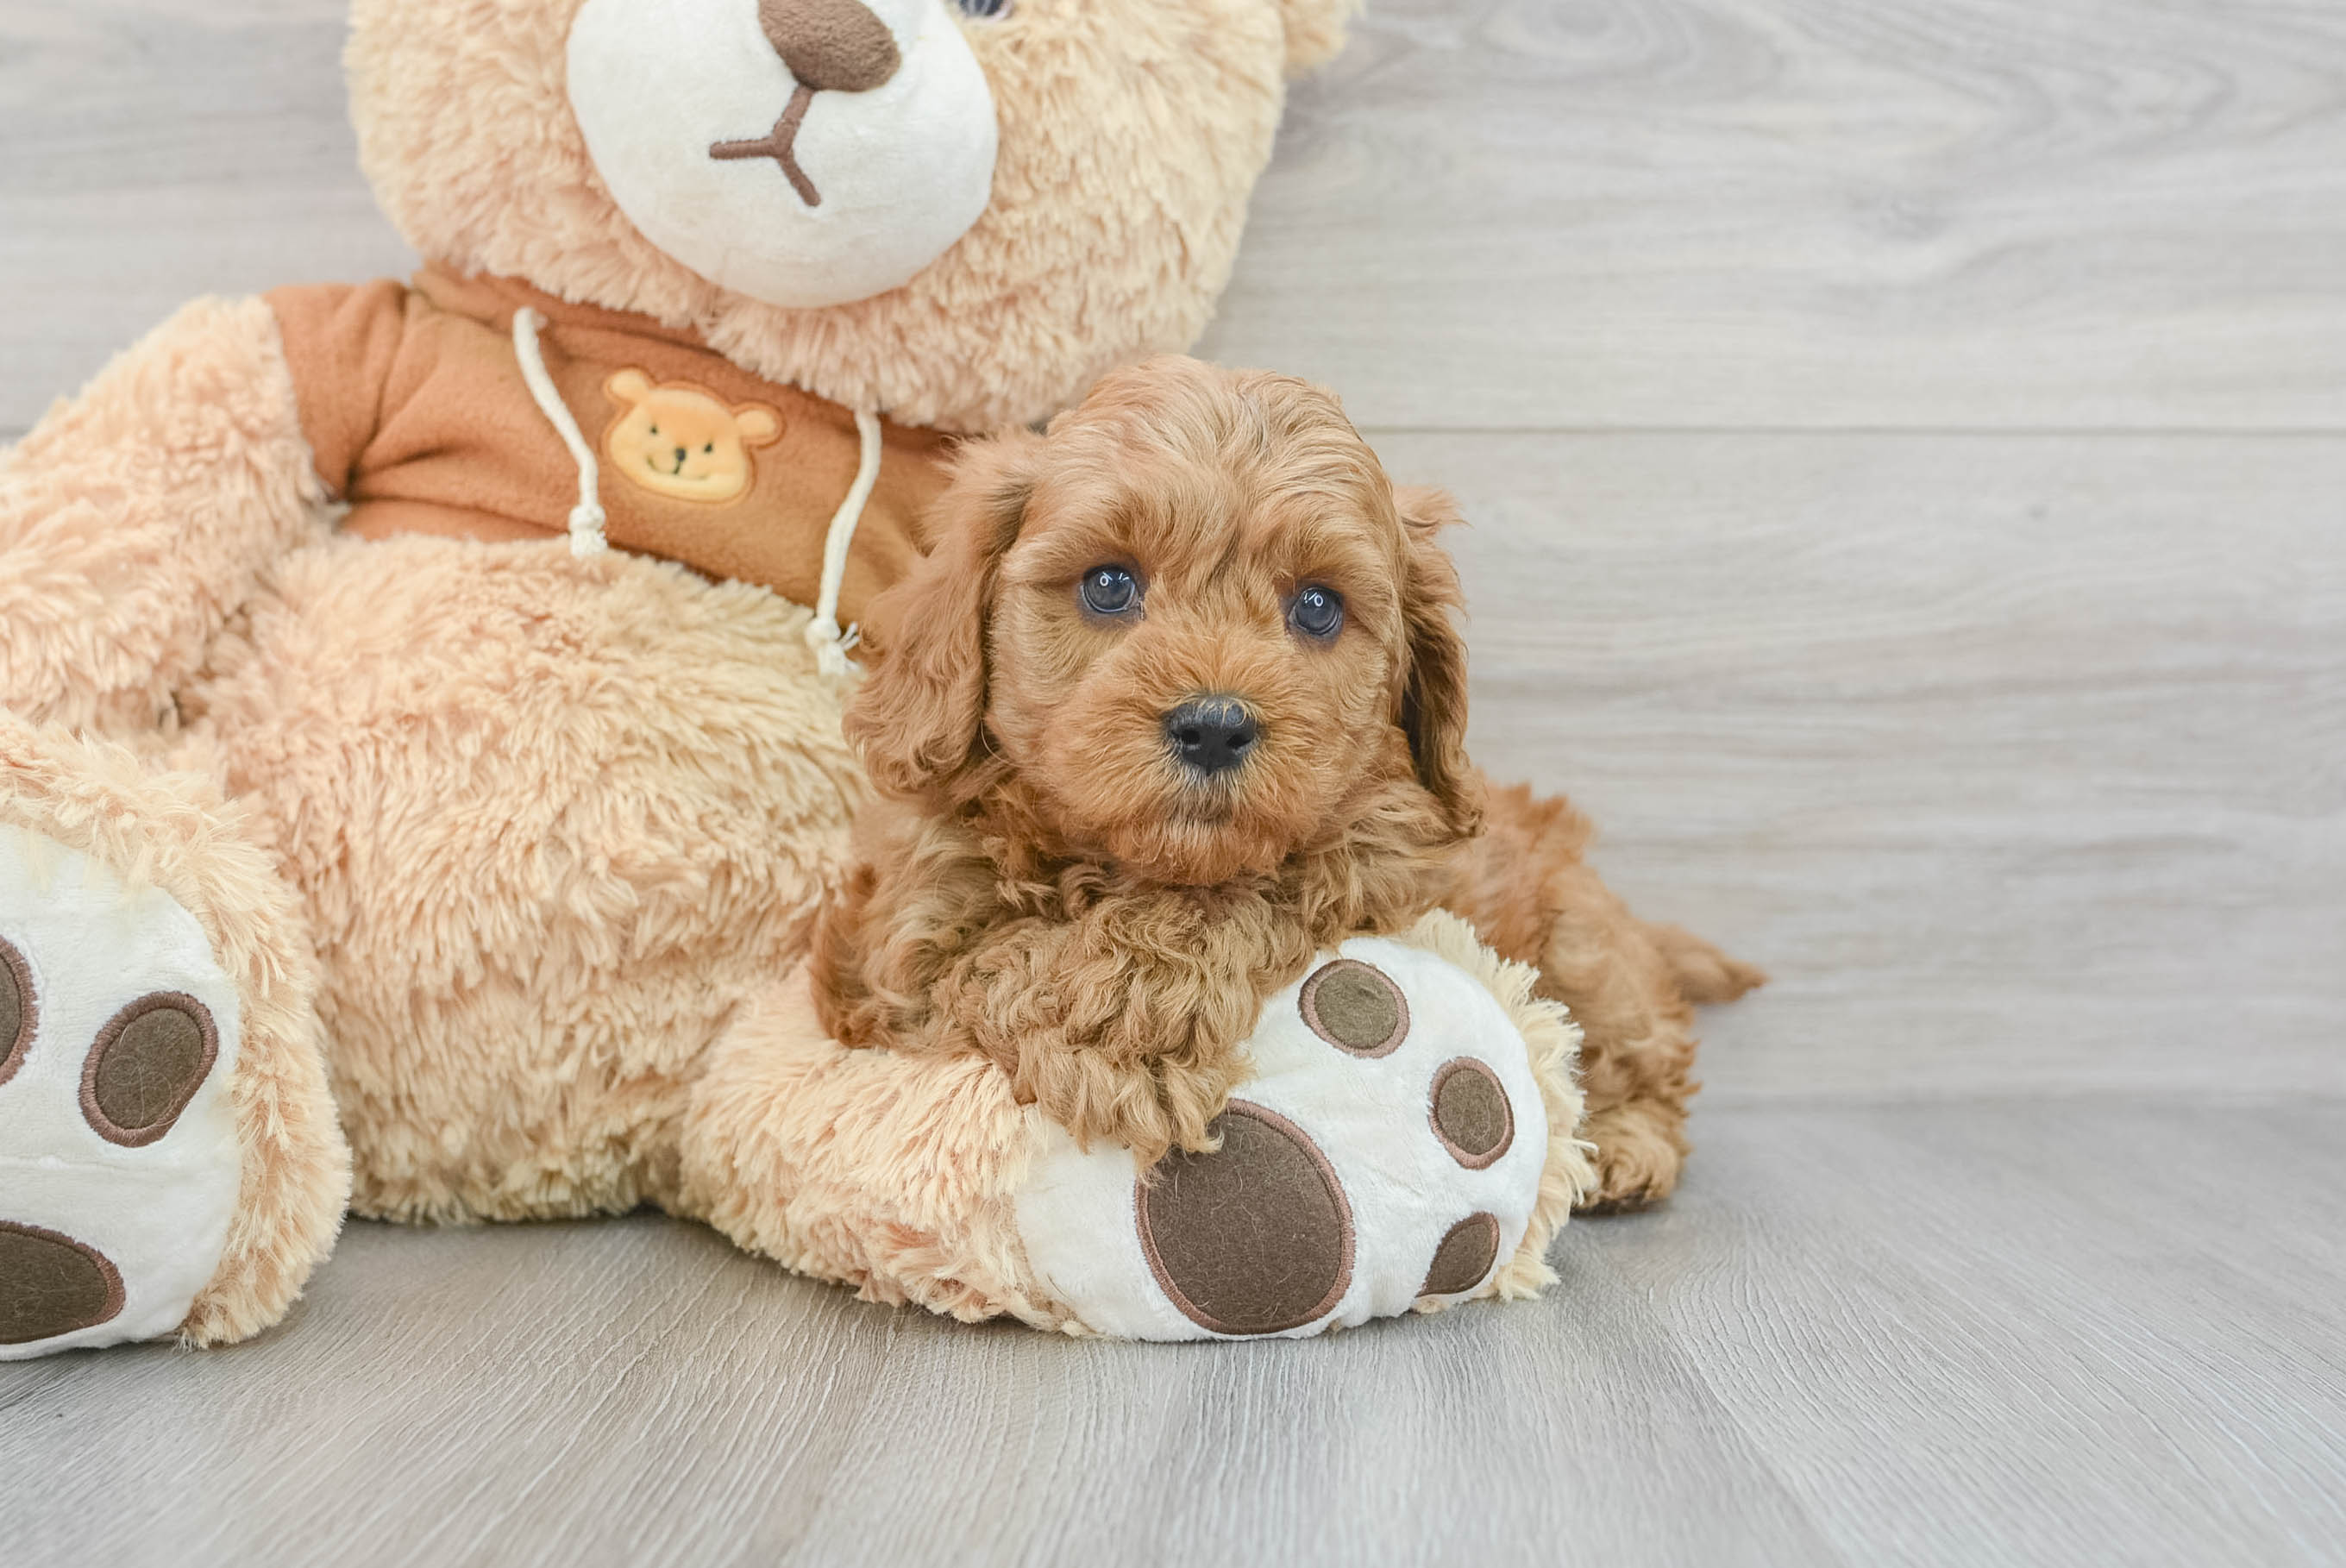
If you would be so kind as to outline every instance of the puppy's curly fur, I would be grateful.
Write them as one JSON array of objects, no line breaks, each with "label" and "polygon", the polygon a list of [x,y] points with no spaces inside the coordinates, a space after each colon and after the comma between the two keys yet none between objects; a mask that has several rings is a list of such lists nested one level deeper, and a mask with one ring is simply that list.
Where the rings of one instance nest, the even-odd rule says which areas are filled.
[{"label": "puppy's curly fur", "polygon": [[[1302,975],[1315,953],[1353,933],[1399,932],[1436,904],[1464,914],[1505,955],[1531,962],[1579,1020],[1604,1204],[1663,1196],[1676,1180],[1692,1052],[1689,1002],[1735,994],[1760,978],[1688,934],[1637,922],[1580,860],[1587,827],[1566,805],[1519,789],[1489,793],[1465,757],[1465,648],[1455,626],[1459,580],[1434,536],[1456,514],[1440,492],[1394,487],[1330,394],[1294,379],[1164,358],[1110,377],[1041,435],[1017,432],[966,447],[932,525],[938,543],[919,569],[871,608],[880,660],[847,715],[879,795],[858,820],[858,866],[817,932],[814,989],[825,1023],[846,1044],[984,1053],[1008,1072],[1018,1093],[1084,1139],[1115,1138],[1149,1163],[1173,1146],[1207,1147],[1209,1124],[1245,1073],[1239,1051],[1266,997]],[[1199,697],[1241,703],[1259,736],[1237,767],[1201,772],[1168,738],[1168,715]],[[1132,605],[1109,615],[1086,604],[1079,585],[1103,565],[1131,574]],[[1312,585],[1341,598],[1341,626],[1321,636],[1295,609]]]}]

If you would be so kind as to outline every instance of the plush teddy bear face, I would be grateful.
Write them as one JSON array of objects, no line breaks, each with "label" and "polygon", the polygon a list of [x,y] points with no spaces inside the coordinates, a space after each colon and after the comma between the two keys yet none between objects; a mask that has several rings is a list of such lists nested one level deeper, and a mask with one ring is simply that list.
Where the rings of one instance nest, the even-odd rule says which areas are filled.
[{"label": "plush teddy bear face", "polygon": [[754,476],[750,449],[777,441],[783,426],[778,411],[761,402],[730,406],[700,388],[677,383],[654,383],[644,371],[626,368],[609,378],[605,390],[622,410],[605,435],[604,453],[618,476],[655,494],[679,500],[720,504],[733,501],[748,491]]},{"label": "plush teddy bear face", "polygon": [[988,205],[996,148],[996,113],[984,74],[943,0],[585,0],[567,41],[567,95],[597,169],[625,217],[652,242],[709,280],[768,305],[822,308],[882,294],[909,281],[977,222]]},{"label": "plush teddy bear face", "polygon": [[1228,277],[1252,184],[1267,159],[1289,73],[1332,50],[1347,0],[354,0],[348,60],[363,161],[388,212],[424,256],[464,271],[511,275],[560,296],[697,329],[711,347],[760,375],[912,423],[973,431],[1046,415],[1113,365],[1193,341]]}]

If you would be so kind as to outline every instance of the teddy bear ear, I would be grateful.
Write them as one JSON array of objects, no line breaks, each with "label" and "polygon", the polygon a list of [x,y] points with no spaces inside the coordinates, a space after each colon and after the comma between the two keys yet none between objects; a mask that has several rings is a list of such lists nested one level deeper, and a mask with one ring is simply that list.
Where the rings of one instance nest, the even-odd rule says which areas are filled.
[{"label": "teddy bear ear", "polygon": [[1334,56],[1344,45],[1347,24],[1362,8],[1362,0],[1279,0],[1287,42],[1286,74],[1291,78],[1310,73]]},{"label": "teddy bear ear", "polygon": [[775,441],[781,434],[782,423],[779,412],[768,404],[750,403],[737,407],[734,412],[737,433],[744,444],[752,446],[762,445]]},{"label": "teddy bear ear", "polygon": [[652,392],[652,382],[648,373],[640,369],[629,367],[615,372],[605,382],[605,391],[614,401],[631,406],[643,401]]}]

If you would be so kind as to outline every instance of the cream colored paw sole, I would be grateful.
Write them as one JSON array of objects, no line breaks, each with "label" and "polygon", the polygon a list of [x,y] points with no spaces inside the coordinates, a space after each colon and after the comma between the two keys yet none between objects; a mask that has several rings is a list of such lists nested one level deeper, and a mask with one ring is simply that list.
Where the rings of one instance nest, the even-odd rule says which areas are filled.
[{"label": "cream colored paw sole", "polygon": [[1249,1049],[1257,1069],[1217,1123],[1224,1145],[1217,1155],[1170,1156],[1145,1184],[1129,1152],[1108,1146],[1086,1152],[1035,1112],[1040,1156],[1015,1204],[1020,1239],[1045,1288],[1095,1333],[1154,1339],[1309,1335],[1478,1293],[1522,1243],[1537,1203],[1550,1143],[1546,1111],[1521,1033],[1498,999],[1467,972],[1421,948],[1385,939],[1351,939],[1303,981],[1267,1001]]},{"label": "cream colored paw sole", "polygon": [[19,828],[0,824],[0,1359],[163,1336],[175,1332],[219,1267],[240,1187],[240,1157],[230,1089],[240,1052],[240,1000],[191,913],[163,891],[128,883],[93,858]]}]

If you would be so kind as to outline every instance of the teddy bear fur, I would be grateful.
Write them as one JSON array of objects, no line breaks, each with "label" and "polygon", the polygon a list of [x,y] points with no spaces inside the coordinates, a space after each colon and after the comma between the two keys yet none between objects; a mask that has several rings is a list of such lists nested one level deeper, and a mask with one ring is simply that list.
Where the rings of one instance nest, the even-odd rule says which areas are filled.
[{"label": "teddy bear fur", "polygon": [[[240,1090],[247,1210],[220,1275],[184,1325],[192,1343],[238,1339],[277,1319],[329,1244],[339,1212],[435,1220],[567,1217],[654,1203],[706,1213],[718,1200],[683,1171],[693,1093],[724,1033],[801,953],[864,786],[840,734],[841,686],[818,672],[804,606],[639,555],[573,556],[557,544],[337,536],[272,310],[261,300],[199,300],[124,354],[0,461],[0,819],[93,851],[127,876],[153,878],[204,921],[254,1015],[253,1082]],[[1190,341],[1228,277],[1252,182],[1267,158],[1287,76],[1332,51],[1351,0],[1029,0],[1013,28],[965,24],[994,91],[1002,134],[992,208],[956,245],[904,289],[828,311],[785,311],[727,293],[657,251],[627,223],[596,178],[563,92],[563,37],[580,0],[358,0],[347,59],[363,161],[387,211],[427,260],[685,329],[760,376],[910,423],[964,433],[1046,414],[1113,363]]]}]

